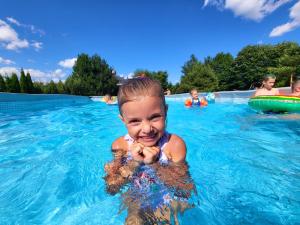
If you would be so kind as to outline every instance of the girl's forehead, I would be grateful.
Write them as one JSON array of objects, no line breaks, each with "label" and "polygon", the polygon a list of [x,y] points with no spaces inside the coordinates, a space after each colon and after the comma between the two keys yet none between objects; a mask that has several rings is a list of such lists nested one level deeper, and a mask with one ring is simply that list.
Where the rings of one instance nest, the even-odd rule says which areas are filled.
[{"label": "girl's forehead", "polygon": [[121,108],[122,112],[124,112],[124,110],[141,109],[141,107],[143,108],[147,108],[149,107],[150,109],[154,107],[157,108],[164,110],[165,108],[163,100],[158,96],[139,96],[137,97],[124,103]]}]

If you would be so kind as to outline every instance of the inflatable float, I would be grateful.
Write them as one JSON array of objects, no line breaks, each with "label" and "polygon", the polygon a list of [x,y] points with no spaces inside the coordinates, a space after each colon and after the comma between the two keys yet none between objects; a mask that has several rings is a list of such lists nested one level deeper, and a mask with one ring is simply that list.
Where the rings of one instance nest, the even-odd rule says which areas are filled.
[{"label": "inflatable float", "polygon": [[211,103],[215,102],[215,94],[211,92],[207,92],[209,93],[205,93],[207,94],[203,97],[205,98],[207,102]]},{"label": "inflatable float", "polygon": [[192,99],[186,99],[184,104],[185,104],[186,107],[199,106],[207,106],[208,104],[206,100],[204,99],[199,99],[199,102],[195,103],[197,104],[193,103]]},{"label": "inflatable float", "polygon": [[250,98],[248,103],[250,107],[251,107],[256,110],[264,112],[273,112],[277,113],[286,112],[300,112],[300,97],[291,96],[277,95],[275,96],[259,96]]}]

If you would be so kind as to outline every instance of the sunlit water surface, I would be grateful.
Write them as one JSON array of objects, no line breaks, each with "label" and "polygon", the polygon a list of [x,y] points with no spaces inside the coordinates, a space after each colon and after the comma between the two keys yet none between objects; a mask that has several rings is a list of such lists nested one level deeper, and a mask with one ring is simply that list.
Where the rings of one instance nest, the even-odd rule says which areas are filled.
[{"label": "sunlit water surface", "polygon": [[[167,125],[167,131],[176,133],[186,141],[188,150],[187,159],[191,176],[196,186],[198,195],[193,197],[195,206],[179,217],[180,222],[187,225],[196,224],[299,224],[300,220],[300,124],[299,115],[258,115],[245,104],[216,103],[204,108],[186,109],[181,102],[169,102]],[[114,139],[127,133],[118,116],[117,106],[110,106],[100,103],[92,103],[86,105],[44,110],[34,112],[0,113],[0,224],[123,224],[126,217],[126,211],[120,211],[120,194],[112,196],[105,192],[104,171],[103,165],[112,159],[110,146]]]}]

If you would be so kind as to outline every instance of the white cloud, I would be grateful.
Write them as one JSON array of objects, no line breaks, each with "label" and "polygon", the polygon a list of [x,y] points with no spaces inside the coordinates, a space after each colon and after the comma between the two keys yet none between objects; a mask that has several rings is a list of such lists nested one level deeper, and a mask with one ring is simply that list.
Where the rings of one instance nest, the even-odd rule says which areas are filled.
[{"label": "white cloud", "polygon": [[26,39],[20,40],[22,39],[19,39],[18,35],[14,29],[10,27],[7,23],[1,20],[0,21],[0,42],[6,49],[11,50],[17,50],[21,48],[27,48],[29,47],[29,43]]},{"label": "white cloud", "polygon": [[219,7],[217,8],[232,10],[235,15],[236,16],[240,16],[249,19],[257,21],[259,21],[269,14],[271,13],[284,4],[285,4],[291,1],[292,0],[276,0],[278,1],[272,0],[205,0],[203,6],[212,5]]},{"label": "white cloud", "polygon": [[209,5],[217,6],[218,9],[219,7],[220,11],[224,6],[224,0],[204,0],[204,4],[203,7],[205,7]]},{"label": "white cloud", "polygon": [[[37,81],[45,83],[50,82],[52,79],[54,82],[58,82],[60,80],[64,81],[67,77],[68,75],[63,70],[59,69],[57,69],[53,71],[44,72],[36,69],[28,68],[30,69],[24,69],[25,75],[28,71],[29,72],[33,81]],[[0,67],[0,74],[7,76],[9,76],[13,73],[16,73],[19,77],[20,73],[20,70],[15,67]]]},{"label": "white cloud", "polygon": [[15,64],[15,62],[11,60],[2,58],[1,56],[0,59],[0,64],[10,65],[11,64]]},{"label": "white cloud", "polygon": [[72,68],[74,65],[77,59],[78,58],[72,58],[70,59],[66,59],[59,62],[58,65],[62,66],[60,67],[68,68]]},{"label": "white cloud", "polygon": [[9,76],[13,73],[14,73],[18,74],[19,72],[17,68],[13,67],[0,67],[0,74],[5,76]]},{"label": "white cloud", "polygon": [[289,16],[291,19],[291,21],[281,25],[274,28],[269,35],[270,37],[274,37],[283,35],[284,33],[289,32],[300,26],[300,1],[299,1],[290,9],[290,13]]},{"label": "white cloud", "polygon": [[65,80],[65,79],[67,76],[67,74],[63,71],[59,69],[58,69],[54,71],[44,72],[39,70],[33,69],[24,69],[25,74],[26,73],[29,72],[31,76],[32,80],[37,81],[43,82],[46,83],[51,81],[52,79],[54,82],[58,82],[60,80]]},{"label": "white cloud", "polygon": [[22,40],[18,39],[16,40],[14,40],[8,43],[7,44],[5,48],[8,50],[15,50],[23,48],[28,48],[29,44],[29,43],[26,39]]},{"label": "white cloud", "polygon": [[18,26],[21,26],[21,24],[15,19],[11,17],[7,17],[7,19],[6,17],[7,21],[12,22],[10,23],[14,24]]},{"label": "white cloud", "polygon": [[45,31],[42,30],[37,28],[33,25],[29,24],[25,24],[21,23],[15,19],[11,17],[7,17],[6,20],[11,23],[21,27],[23,27],[30,30],[31,32],[35,34],[37,33],[41,36],[45,35]]},{"label": "white cloud", "polygon": [[34,41],[31,43],[31,46],[33,46],[37,52],[38,51],[42,48],[43,43],[41,42]]}]

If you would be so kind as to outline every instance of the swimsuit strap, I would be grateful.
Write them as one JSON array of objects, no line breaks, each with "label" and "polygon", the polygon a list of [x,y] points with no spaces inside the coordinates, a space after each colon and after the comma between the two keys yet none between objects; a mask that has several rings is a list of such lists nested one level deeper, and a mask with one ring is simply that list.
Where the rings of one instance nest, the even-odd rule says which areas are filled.
[{"label": "swimsuit strap", "polygon": [[161,138],[158,143],[160,150],[159,158],[159,162],[164,164],[168,163],[169,160],[164,151],[164,149],[166,146],[170,138],[170,134],[167,132],[165,132],[163,136]]}]

